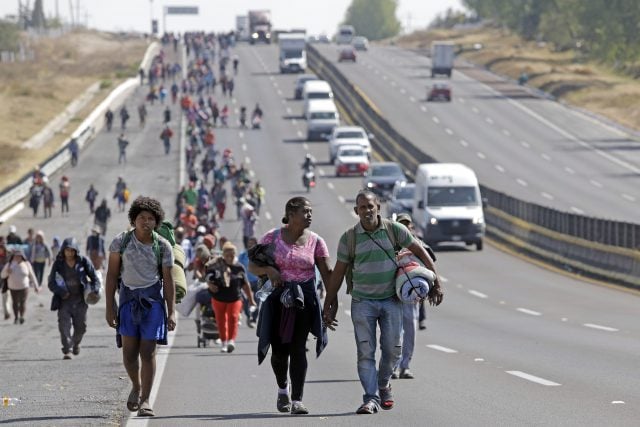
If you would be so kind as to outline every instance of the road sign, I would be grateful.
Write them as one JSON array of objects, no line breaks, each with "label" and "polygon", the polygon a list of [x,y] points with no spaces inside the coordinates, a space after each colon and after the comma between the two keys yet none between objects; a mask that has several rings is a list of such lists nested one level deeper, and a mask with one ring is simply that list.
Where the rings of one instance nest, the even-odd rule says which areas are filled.
[{"label": "road sign", "polygon": [[167,6],[166,9],[166,14],[172,14],[176,15],[180,14],[185,15],[183,14],[192,15],[198,15],[199,13],[199,7],[197,6]]}]

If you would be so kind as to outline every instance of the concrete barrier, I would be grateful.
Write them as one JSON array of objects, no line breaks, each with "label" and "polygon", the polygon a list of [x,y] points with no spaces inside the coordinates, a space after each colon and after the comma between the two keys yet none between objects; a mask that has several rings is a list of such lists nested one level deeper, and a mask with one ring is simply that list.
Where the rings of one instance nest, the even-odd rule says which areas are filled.
[{"label": "concrete barrier", "polygon": [[[640,250],[602,244],[556,232],[525,221],[491,206],[491,198],[489,198],[489,207],[485,212],[488,235],[520,251],[566,270],[640,290]],[[329,82],[333,90],[335,98],[352,123],[365,127],[377,137],[372,140],[372,146],[377,153],[387,160],[398,162],[412,176],[419,163],[438,162],[399,133],[360,89],[343,75],[334,64],[323,57],[313,46],[309,46],[308,51],[309,66],[319,77]],[[500,195],[498,191],[482,186],[483,195]]]}]

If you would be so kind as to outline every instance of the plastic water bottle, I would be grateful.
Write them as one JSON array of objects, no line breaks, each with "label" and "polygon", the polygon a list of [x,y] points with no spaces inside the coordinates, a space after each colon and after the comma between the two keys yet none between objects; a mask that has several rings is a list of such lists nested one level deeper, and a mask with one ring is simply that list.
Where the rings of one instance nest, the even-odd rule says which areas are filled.
[{"label": "plastic water bottle", "polygon": [[255,297],[262,302],[264,302],[274,289],[272,284],[270,280],[267,280],[260,289],[256,292]]},{"label": "plastic water bottle", "polygon": [[21,401],[19,400],[21,399],[4,396],[3,398],[2,396],[2,405],[3,407],[14,406]]}]

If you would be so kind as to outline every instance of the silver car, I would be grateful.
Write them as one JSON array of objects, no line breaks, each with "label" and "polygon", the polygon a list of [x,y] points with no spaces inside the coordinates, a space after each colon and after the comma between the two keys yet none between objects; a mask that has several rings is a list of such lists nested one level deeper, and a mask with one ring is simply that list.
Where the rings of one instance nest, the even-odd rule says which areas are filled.
[{"label": "silver car", "polygon": [[387,217],[391,217],[393,214],[408,213],[412,212],[415,189],[415,183],[399,182],[395,184],[395,185],[387,202],[386,209]]}]

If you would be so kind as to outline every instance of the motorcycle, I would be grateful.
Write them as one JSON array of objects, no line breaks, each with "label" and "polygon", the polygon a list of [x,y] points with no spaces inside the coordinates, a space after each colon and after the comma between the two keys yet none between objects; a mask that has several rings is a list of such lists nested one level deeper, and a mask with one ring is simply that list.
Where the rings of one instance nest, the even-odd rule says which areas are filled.
[{"label": "motorcycle", "polygon": [[262,120],[261,116],[257,115],[254,115],[252,119],[252,129],[261,129],[261,122]]},{"label": "motorcycle", "polygon": [[315,187],[316,181],[314,170],[311,169],[304,171],[302,179],[303,181],[303,185],[306,189],[309,193],[311,188]]}]

